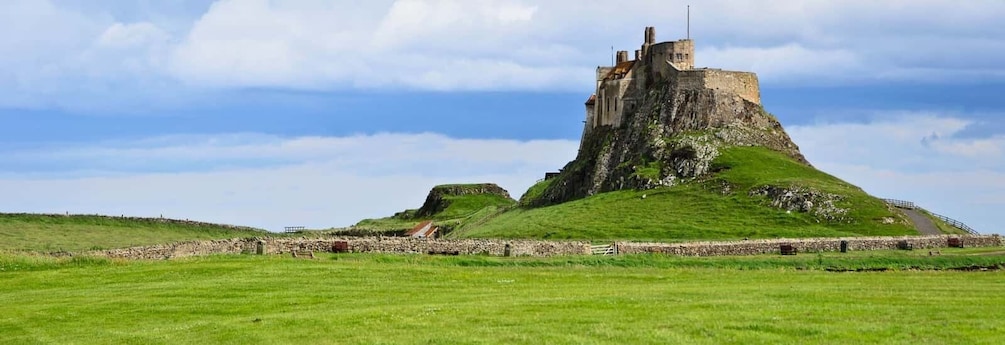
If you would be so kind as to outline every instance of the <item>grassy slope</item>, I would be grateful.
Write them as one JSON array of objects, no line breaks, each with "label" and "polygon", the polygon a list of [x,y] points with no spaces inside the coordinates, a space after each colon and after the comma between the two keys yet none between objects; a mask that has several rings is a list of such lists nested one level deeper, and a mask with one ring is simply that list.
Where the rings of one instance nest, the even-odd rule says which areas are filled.
[{"label": "grassy slope", "polygon": [[[682,258],[650,256],[553,258],[549,259],[362,255],[327,256],[314,261],[275,256],[231,256],[148,262],[115,262],[75,258],[62,265],[34,271],[13,271],[0,259],[0,293],[0,343],[133,343],[156,344],[255,343],[517,343],[533,344],[634,343],[742,344],[761,343],[1005,343],[1005,294],[987,293],[1005,289],[1005,272],[902,271],[874,273],[830,273],[818,270],[796,270],[786,263],[840,260],[837,253],[820,256],[724,258]],[[716,268],[716,264],[751,264],[744,270]],[[953,253],[939,258],[915,257],[915,261],[948,259]],[[899,256],[919,253],[889,252]]]},{"label": "grassy slope", "polygon": [[[453,235],[461,237],[537,238],[667,240],[793,237],[813,237],[917,234],[915,230],[904,224],[882,225],[880,219],[894,216],[881,200],[869,196],[858,188],[820,171],[795,162],[781,154],[760,147],[736,147],[725,150],[715,162],[716,166],[726,168],[705,181],[648,191],[620,191],[600,194],[571,202],[535,209],[517,208],[499,215],[479,226],[465,228]],[[812,215],[794,212],[790,213],[769,206],[765,197],[748,197],[748,190],[764,185],[787,186],[803,186],[848,197],[837,206],[852,205],[849,215],[853,221],[841,223],[820,223]],[[732,185],[732,193],[725,195],[717,191],[723,180]]]},{"label": "grassy slope", "polygon": [[207,224],[188,224],[163,222],[158,219],[136,219],[83,215],[61,216],[18,214],[0,214],[0,250],[75,251],[83,250],[115,248],[193,240],[229,238],[259,236],[267,233],[263,231],[236,229]]},{"label": "grassy slope", "polygon": [[[494,194],[471,194],[473,195],[450,196],[443,197],[449,203],[448,207],[439,213],[435,214],[431,219],[442,224],[462,224],[475,221],[487,215],[493,214],[499,209],[513,205],[513,200]],[[366,219],[359,222],[355,227],[380,231],[387,230],[395,230],[410,229],[422,221],[430,219],[385,217],[376,219]]]}]

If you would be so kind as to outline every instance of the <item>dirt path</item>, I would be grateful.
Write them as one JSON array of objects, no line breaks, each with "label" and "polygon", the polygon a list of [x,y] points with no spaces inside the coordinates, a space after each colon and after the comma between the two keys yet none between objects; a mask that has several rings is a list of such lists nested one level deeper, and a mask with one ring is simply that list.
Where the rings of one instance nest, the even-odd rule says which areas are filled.
[{"label": "dirt path", "polygon": [[918,211],[913,209],[901,209],[908,217],[922,235],[940,235],[942,233],[931,219]]}]

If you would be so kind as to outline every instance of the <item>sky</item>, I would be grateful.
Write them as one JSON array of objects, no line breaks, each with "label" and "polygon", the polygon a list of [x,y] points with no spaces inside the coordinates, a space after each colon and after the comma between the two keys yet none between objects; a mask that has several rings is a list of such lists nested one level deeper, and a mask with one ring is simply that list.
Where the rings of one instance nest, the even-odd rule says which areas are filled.
[{"label": "sky", "polygon": [[[644,26],[655,26],[658,42],[687,36],[687,2],[571,0],[398,1],[158,0],[6,0],[0,3],[0,195],[0,211],[170,217],[259,227],[280,232],[283,226],[338,227],[420,206],[430,188],[436,184],[494,182],[518,197],[547,171],[555,171],[575,157],[596,66],[611,64],[611,49],[631,51],[641,46]],[[929,210],[964,222],[983,233],[1005,233],[1005,76],[1005,1],[740,1],[714,0],[691,3],[690,37],[696,41],[695,65],[758,73],[764,107],[775,114],[812,164],[879,197],[911,200]]]}]

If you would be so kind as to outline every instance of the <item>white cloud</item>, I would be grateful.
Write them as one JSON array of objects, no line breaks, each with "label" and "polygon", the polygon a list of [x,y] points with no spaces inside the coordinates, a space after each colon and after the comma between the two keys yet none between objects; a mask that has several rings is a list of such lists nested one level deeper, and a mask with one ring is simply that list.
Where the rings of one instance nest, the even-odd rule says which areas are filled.
[{"label": "white cloud", "polygon": [[960,137],[959,132],[976,123],[944,114],[924,113],[895,113],[881,118],[893,118],[865,123],[840,123],[794,126],[787,129],[806,157],[817,167],[863,188],[869,193],[882,197],[911,200],[934,212],[961,220],[982,232],[991,233],[1005,233],[1001,225],[1005,220],[998,211],[1005,208],[1005,177],[1005,137],[975,138]]},{"label": "white cloud", "polygon": [[846,80],[856,78],[861,78],[860,74],[866,70],[859,56],[850,51],[838,49],[821,49],[817,50],[809,49],[798,44],[789,43],[785,45],[765,48],[753,47],[731,47],[699,49],[696,53],[696,65],[745,71],[757,71],[763,82],[773,82],[797,80],[809,77],[819,77],[822,71],[827,71],[826,79],[817,82]]},{"label": "white cloud", "polygon": [[[660,41],[685,36],[685,1],[636,1],[615,5],[606,2],[562,0],[543,2],[520,0],[457,1],[445,0],[412,0],[359,2],[252,0],[219,0],[198,16],[185,15],[180,19],[144,17],[121,19],[100,10],[86,11],[46,1],[14,1],[0,3],[0,105],[79,106],[126,97],[171,101],[171,93],[199,92],[201,88],[263,87],[320,90],[348,88],[398,88],[442,90],[588,90],[594,66],[608,63],[610,46],[631,51],[640,45],[643,25],[656,25]],[[918,81],[946,83],[1005,80],[1001,61],[1005,56],[1005,27],[997,23],[1005,13],[1005,2],[910,1],[777,1],[765,6],[762,2],[721,0],[692,5],[691,32],[697,43],[699,65],[756,71],[766,83],[793,85],[882,81]]]},{"label": "white cloud", "polygon": [[[284,138],[247,134],[225,136],[190,136],[155,138],[133,142],[117,142],[81,148],[58,148],[50,151],[10,152],[4,154],[29,166],[34,161],[48,165],[42,176],[29,172],[0,174],[0,189],[9,197],[0,199],[0,209],[10,212],[92,213],[174,217],[263,227],[274,230],[286,225],[305,225],[313,227],[345,226],[364,218],[387,216],[397,211],[420,206],[428,189],[437,184],[491,182],[500,184],[516,198],[547,171],[555,171],[574,156],[579,143],[563,140],[541,140],[533,141],[454,139],[434,134],[380,134],[368,136]],[[177,172],[159,172],[171,167],[183,167]],[[52,166],[60,166],[60,173],[52,174]]]}]

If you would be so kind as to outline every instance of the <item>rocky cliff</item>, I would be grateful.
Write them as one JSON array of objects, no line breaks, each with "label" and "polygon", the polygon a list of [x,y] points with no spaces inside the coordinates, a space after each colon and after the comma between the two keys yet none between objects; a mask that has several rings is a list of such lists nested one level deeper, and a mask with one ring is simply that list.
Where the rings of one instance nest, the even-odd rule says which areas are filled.
[{"label": "rocky cliff", "polygon": [[640,106],[626,114],[620,126],[599,126],[585,130],[580,151],[575,160],[567,164],[559,175],[533,204],[539,206],[561,203],[599,193],[630,188],[644,189],[673,185],[704,176],[714,169],[712,162],[719,154],[721,148],[732,146],[763,146],[782,153],[804,164],[809,165],[777,120],[759,105],[744,99],[735,94],[711,89],[687,89],[676,87],[672,81],[661,80],[642,91]]}]

